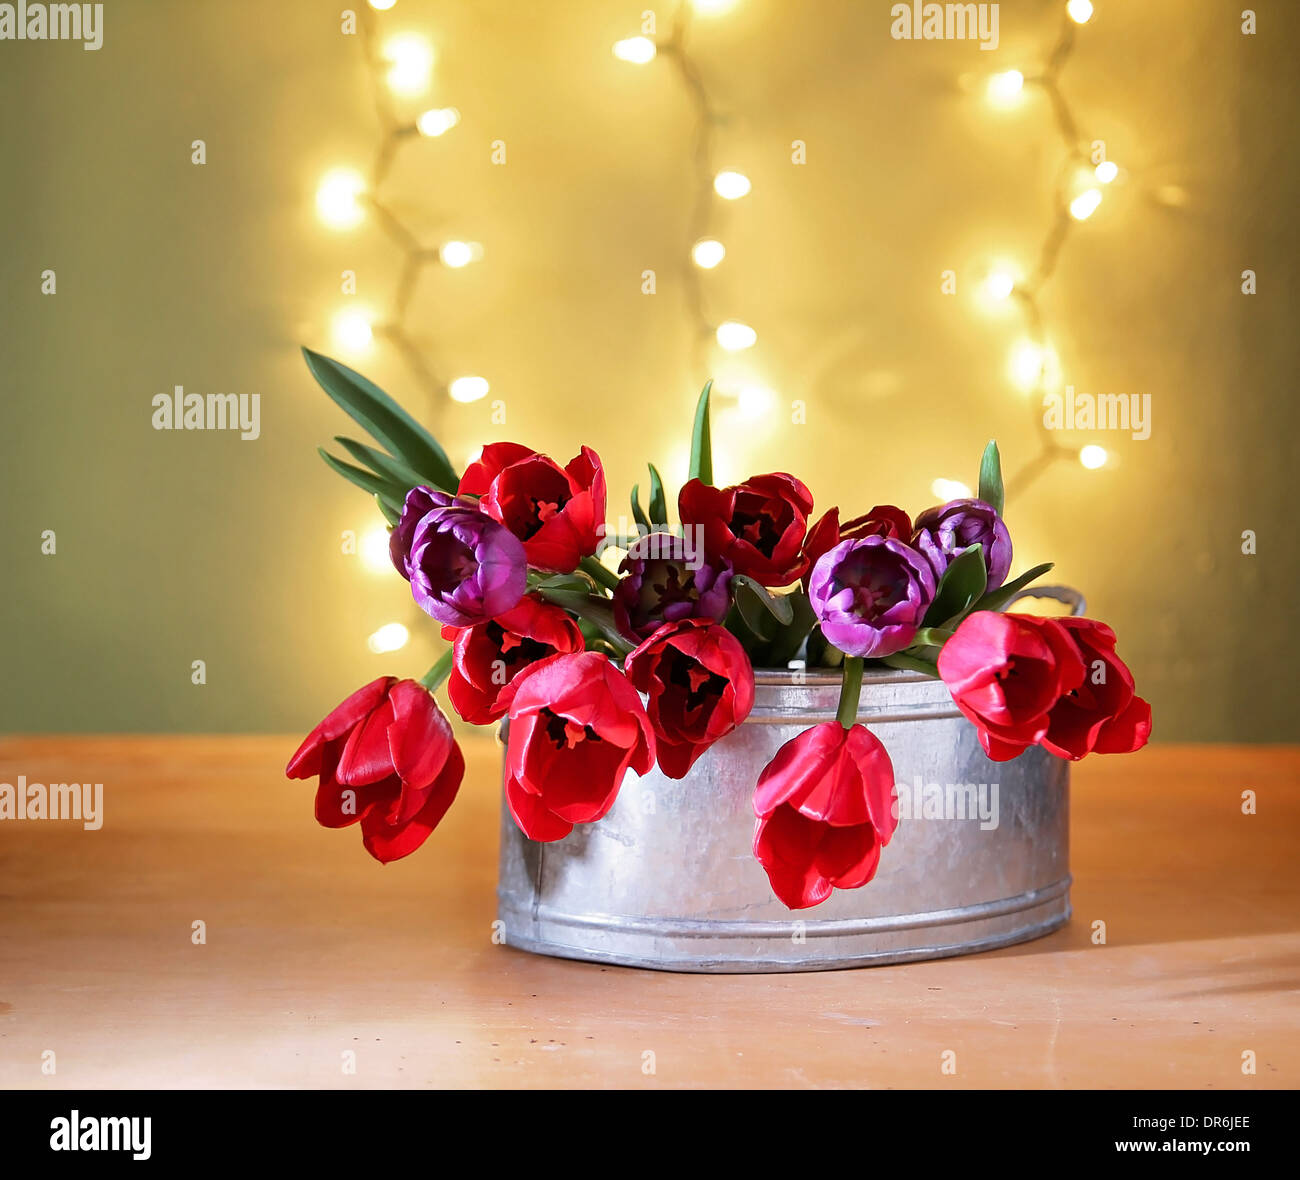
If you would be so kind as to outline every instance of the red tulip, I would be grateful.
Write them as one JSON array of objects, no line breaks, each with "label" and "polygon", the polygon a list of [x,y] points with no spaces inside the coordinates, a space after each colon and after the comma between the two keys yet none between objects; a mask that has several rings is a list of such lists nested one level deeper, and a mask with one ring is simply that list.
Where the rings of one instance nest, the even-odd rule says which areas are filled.
[{"label": "red tulip", "polygon": [[480,496],[480,507],[492,518],[505,526],[522,541],[529,565],[547,572],[572,572],[583,557],[594,553],[601,540],[606,506],[606,488],[604,472],[597,454],[586,446],[564,469],[546,456],[519,444],[504,442],[486,445],[481,458],[467,469],[460,481],[458,493]]},{"label": "red tulip", "polygon": [[635,688],[648,696],[648,715],[656,736],[657,763],[666,776],[681,780],[704,751],[744,721],[754,703],[754,676],[750,661],[740,642],[722,626],[705,620],[685,619],[660,627],[624,660],[625,675]]},{"label": "red tulip", "polygon": [[810,491],[802,482],[785,472],[753,476],[740,485],[718,489],[692,478],[679,493],[679,515],[683,524],[699,525],[703,530],[705,552],[730,560],[736,573],[750,576],[765,586],[784,586],[800,579],[809,565],[801,552],[813,503]]},{"label": "red tulip", "polygon": [[613,805],[627,770],[647,774],[654,762],[654,735],[636,690],[603,653],[592,651],[553,656],[529,667],[508,685],[498,700],[509,708],[505,779],[506,801],[523,833],[535,841],[553,841],[567,836],[575,824],[599,821]]},{"label": "red tulip", "polygon": [[358,690],[329,713],[304,741],[287,766],[285,775],[296,780],[320,776],[315,803],[316,818],[324,827],[339,828],[360,822],[364,848],[384,864],[414,852],[436,827],[455,798],[464,773],[464,761],[449,724],[429,693],[417,681],[383,677]]},{"label": "red tulip", "polygon": [[966,618],[942,647],[937,667],[959,710],[976,725],[981,746],[993,761],[1008,761],[1043,739],[1048,731],[1051,712],[1061,698],[1079,687],[1085,675],[1078,649],[1060,620],[978,610]]},{"label": "red tulip", "polygon": [[527,595],[518,605],[491,621],[464,629],[444,628],[442,637],[453,640],[453,670],[448,682],[448,696],[461,719],[480,726],[504,716],[507,710],[499,699],[504,689],[524,668],[553,655],[584,650],[584,637],[574,620],[560,608]]},{"label": "red tulip", "polygon": [[[842,541],[874,535],[909,543],[912,533],[912,524],[906,512],[892,505],[877,505],[866,514],[840,525],[838,507],[832,507],[809,529],[803,545],[803,553],[810,572],[817,559]],[[807,576],[807,572],[804,577],[806,591]]]},{"label": "red tulip", "polygon": [[790,909],[808,908],[825,900],[833,890],[862,887],[874,877],[882,849],[890,840],[897,826],[896,789],[892,763],[882,743],[862,724],[846,729],[836,720],[811,727],[783,745],[760,776],[753,801],[757,819],[753,844],[754,854],[766,872],[775,895]]},{"label": "red tulip", "polygon": [[1116,638],[1112,629],[1100,622],[1084,618],[1064,618],[1059,620],[1076,647],[1085,667],[1085,675],[1079,686],[1061,697],[1050,712],[1048,730],[1042,742],[1045,748],[1063,758],[1077,761],[1089,753],[1130,753],[1145,745],[1151,732],[1151,708],[1148,702],[1135,695],[1133,675],[1115,651]]}]

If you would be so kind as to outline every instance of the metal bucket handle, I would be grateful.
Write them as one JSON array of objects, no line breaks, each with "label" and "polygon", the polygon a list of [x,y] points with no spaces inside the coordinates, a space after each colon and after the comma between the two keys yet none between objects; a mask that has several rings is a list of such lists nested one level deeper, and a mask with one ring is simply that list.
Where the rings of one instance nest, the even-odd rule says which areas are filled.
[{"label": "metal bucket handle", "polygon": [[1008,608],[1019,600],[1029,597],[1051,599],[1067,605],[1070,609],[1071,616],[1076,617],[1082,616],[1086,610],[1086,601],[1082,593],[1073,588],[1065,586],[1039,586],[1021,589],[1007,603]]}]

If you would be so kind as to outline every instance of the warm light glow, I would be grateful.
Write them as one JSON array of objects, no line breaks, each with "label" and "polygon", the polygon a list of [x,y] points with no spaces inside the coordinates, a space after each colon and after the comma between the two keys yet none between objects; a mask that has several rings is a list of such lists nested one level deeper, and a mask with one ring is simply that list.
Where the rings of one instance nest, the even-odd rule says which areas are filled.
[{"label": "warm light glow", "polygon": [[725,258],[726,250],[722,243],[714,239],[705,238],[695,243],[691,253],[692,258],[696,265],[704,269],[711,269],[715,267]]},{"label": "warm light glow", "polygon": [[707,17],[723,15],[735,7],[737,0],[691,0],[691,6],[698,15]]},{"label": "warm light glow", "polygon": [[484,377],[473,375],[458,377],[450,383],[448,391],[453,400],[462,403],[469,403],[479,400],[487,395],[490,389],[489,383]]},{"label": "warm light glow", "polygon": [[1102,467],[1107,462],[1108,454],[1104,448],[1095,444],[1089,444],[1080,449],[1079,459],[1084,468],[1095,469]]},{"label": "warm light glow", "polygon": [[1013,384],[1022,391],[1027,392],[1040,388],[1047,389],[1053,388],[1060,380],[1059,359],[1054,349],[1049,346],[1045,347],[1026,337],[1017,342],[1011,350],[1008,367],[1009,376]]},{"label": "warm light glow", "polygon": [[931,485],[931,493],[941,501],[945,502],[958,499],[968,499],[973,497],[973,492],[967,485],[959,481],[942,478],[936,478]]},{"label": "warm light glow", "polygon": [[369,572],[386,574],[393,570],[389,547],[389,533],[384,527],[377,526],[363,533],[358,549],[363,565]]},{"label": "warm light glow", "polygon": [[322,179],[316,194],[316,208],[321,219],[328,227],[336,229],[348,229],[358,224],[364,218],[364,209],[359,198],[364,194],[366,187],[365,179],[354,170],[341,168],[330,171]]},{"label": "warm light glow", "polygon": [[386,11],[391,10],[394,6],[397,0],[368,0],[370,7],[377,11]]},{"label": "warm light glow", "polygon": [[1071,19],[1080,24],[1084,24],[1092,17],[1094,10],[1092,0],[1068,0],[1067,6],[1067,12]]},{"label": "warm light glow", "polygon": [[417,130],[426,137],[438,137],[457,125],[460,120],[460,113],[456,107],[430,109],[424,112],[417,118]]},{"label": "warm light glow", "polygon": [[724,349],[728,351],[738,351],[751,347],[756,341],[757,335],[754,329],[747,325],[736,321],[726,321],[718,326],[716,333],[717,342]]},{"label": "warm light glow", "polygon": [[364,310],[349,308],[338,313],[333,319],[331,325],[332,336],[336,347],[341,351],[352,354],[363,354],[368,352],[373,344],[374,336],[371,316]]},{"label": "warm light glow", "polygon": [[654,59],[657,51],[655,43],[647,37],[638,36],[617,41],[613,46],[612,51],[615,57],[623,61],[635,64],[646,64]]},{"label": "warm light glow", "polygon": [[1004,300],[1010,296],[1015,286],[1015,279],[1011,274],[1005,271],[993,271],[986,280],[984,285],[986,294],[992,299],[999,301]]},{"label": "warm light glow", "polygon": [[384,625],[377,629],[368,639],[368,646],[373,653],[382,654],[399,650],[405,646],[409,639],[409,631],[405,626],[399,623],[393,622]]},{"label": "warm light glow", "polygon": [[1095,211],[1102,201],[1102,193],[1097,189],[1093,188],[1085,191],[1073,199],[1070,204],[1070,213],[1077,220],[1082,221],[1087,219]]},{"label": "warm light glow", "polygon": [[987,91],[989,99],[996,105],[1008,105],[1014,102],[1021,93],[1024,82],[1024,75],[1019,71],[1013,69],[992,75],[989,79]]},{"label": "warm light glow", "polygon": [[1108,161],[1104,161],[1096,166],[1095,173],[1096,179],[1103,184],[1110,184],[1117,176],[1119,171],[1118,167],[1114,162]]},{"label": "warm light glow", "polygon": [[716,175],[714,181],[714,189],[723,199],[733,200],[741,198],[748,194],[751,190],[751,184],[749,180],[744,174],[733,171],[723,171]]},{"label": "warm light glow", "polygon": [[450,268],[460,268],[465,266],[481,257],[481,246],[477,243],[454,240],[450,240],[442,244],[439,248],[439,258],[442,264]]},{"label": "warm light glow", "polygon": [[753,420],[763,417],[776,405],[776,394],[769,388],[754,384],[744,384],[736,392],[736,410],[742,418]]},{"label": "warm light glow", "polygon": [[415,34],[407,34],[393,36],[384,44],[382,56],[390,65],[387,75],[388,86],[398,95],[411,96],[421,94],[429,84],[434,58],[432,47],[425,39]]}]

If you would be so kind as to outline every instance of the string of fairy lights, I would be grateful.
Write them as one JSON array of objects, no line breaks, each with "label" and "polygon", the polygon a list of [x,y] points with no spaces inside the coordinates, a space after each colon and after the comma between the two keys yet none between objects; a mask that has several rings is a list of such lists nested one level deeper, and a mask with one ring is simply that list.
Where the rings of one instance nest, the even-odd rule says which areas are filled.
[{"label": "string of fairy lights", "polygon": [[721,207],[744,199],[753,190],[749,176],[733,167],[719,168],[719,134],[726,121],[690,48],[694,17],[717,18],[736,6],[739,0],[678,0],[667,35],[659,37],[654,34],[654,13],[645,12],[642,33],[615,42],[611,51],[622,62],[642,66],[661,60],[669,64],[681,85],[692,112],[694,128],[691,156],[695,190],[689,217],[681,272],[686,312],[691,328],[693,366],[698,376],[714,376],[714,400],[751,418],[765,412],[775,400],[769,389],[754,380],[736,380],[707,364],[707,351],[713,343],[725,353],[739,354],[755,346],[759,335],[748,323],[732,318],[717,320],[708,314],[703,275],[716,269],[727,257],[727,248],[717,236]]},{"label": "string of fairy lights", "polygon": [[[365,355],[379,338],[392,345],[429,397],[473,403],[489,394],[489,380],[474,373],[447,378],[406,326],[411,300],[425,269],[436,267],[457,270],[483,258],[480,243],[453,239],[428,246],[384,197],[384,187],[398,153],[406,143],[437,139],[459,125],[461,113],[454,107],[430,107],[412,119],[400,113],[429,92],[435,57],[430,41],[411,31],[381,38],[375,14],[393,10],[398,0],[370,0],[357,17],[380,136],[368,172],[344,167],[325,173],[316,192],[316,208],[323,223],[335,231],[350,231],[371,217],[400,255],[400,270],[387,311],[382,317],[356,306],[344,307],[332,319],[331,332],[336,347],[347,356]],[[1008,495],[1021,493],[1058,461],[1072,460],[1092,470],[1106,465],[1108,452],[1093,443],[1079,448],[1062,444],[1049,430],[1040,411],[1041,397],[1060,383],[1060,365],[1046,321],[1042,298],[1068,239],[1102,204],[1107,188],[1123,174],[1109,158],[1095,159],[1059,82],[1075,46],[1077,30],[1094,16],[1092,0],[1066,0],[1061,32],[1037,72],[1006,69],[983,78],[984,98],[997,109],[1015,106],[1034,88],[1047,97],[1064,151],[1053,194],[1053,217],[1031,269],[993,263],[982,283],[982,297],[990,304],[1012,303],[1020,312],[1025,334],[1013,344],[1008,366],[1012,384],[1030,397],[1039,452],[1007,480]],[[741,319],[711,317],[703,279],[729,256],[718,234],[722,208],[751,194],[751,179],[728,161],[721,168],[720,131],[726,124],[691,48],[694,19],[722,16],[742,0],[678,0],[667,32],[660,36],[653,11],[643,12],[641,32],[613,43],[615,58],[634,66],[669,63],[690,104],[694,123],[691,157],[695,188],[681,270],[695,369],[704,371],[712,343],[729,355],[755,347],[759,333]],[[715,382],[715,398],[751,417],[766,411],[775,399],[770,390],[755,381]],[[401,623],[389,623],[370,636],[370,649],[384,653],[404,646],[410,634]],[[386,533],[378,529],[363,539],[361,550],[368,567],[387,569]],[[966,483],[942,478],[933,481],[932,491],[943,499],[972,494]]]},{"label": "string of fairy lights", "polygon": [[1060,363],[1051,342],[1042,303],[1042,293],[1056,271],[1063,248],[1079,224],[1088,220],[1102,204],[1107,187],[1121,176],[1120,167],[1101,152],[1101,159],[1081,136],[1076,118],[1060,84],[1061,75],[1075,47],[1078,27],[1088,23],[1094,14],[1093,0],[1067,0],[1061,30],[1041,70],[1027,76],[1015,68],[992,75],[986,82],[987,100],[995,106],[1006,107],[1019,102],[1027,86],[1037,88],[1047,97],[1065,151],[1055,186],[1053,216],[1032,268],[1024,278],[1008,267],[995,266],[984,281],[984,294],[993,302],[1011,300],[1021,312],[1025,334],[1012,348],[1009,366],[1012,383],[1032,396],[1029,400],[1039,451],[1007,480],[1008,495],[1022,493],[1057,461],[1077,461],[1092,471],[1105,465],[1109,457],[1105,449],[1095,443],[1076,448],[1061,443],[1047,427],[1041,409],[1043,396],[1060,384]]},{"label": "string of fairy lights", "polygon": [[[399,112],[418,103],[430,90],[435,59],[433,45],[418,33],[402,32],[381,38],[376,14],[393,10],[398,0],[370,0],[357,14],[357,26],[380,135],[367,173],[348,167],[335,168],[323,175],[316,191],[316,210],[322,222],[332,230],[346,233],[372,218],[400,256],[400,269],[386,313],[381,317],[364,307],[344,306],[331,320],[331,336],[336,350],[351,360],[370,353],[377,338],[388,342],[398,352],[420,387],[435,401],[443,395],[464,403],[478,401],[491,391],[487,378],[473,373],[446,377],[407,327],[410,304],[423,274],[430,268],[460,269],[482,259],[483,249],[479,242],[450,239],[428,246],[385,198],[384,187],[400,150],[409,143],[440,138],[461,123],[456,107],[428,107],[412,119]],[[387,529],[376,525],[361,536],[357,551],[367,569],[377,573],[390,572]],[[368,648],[379,655],[399,650],[409,642],[410,631],[402,622],[387,622],[368,637]]]},{"label": "string of fairy lights", "polygon": [[[1105,189],[1122,174],[1111,159],[1093,160],[1060,84],[1061,73],[1073,51],[1077,27],[1090,21],[1094,13],[1093,0],[1066,0],[1062,30],[1041,71],[1028,75],[1011,68],[985,78],[987,100],[996,107],[1009,107],[1022,100],[1026,87],[1036,87],[1047,96],[1065,152],[1054,195],[1054,216],[1031,271],[1025,277],[1002,265],[993,267],[982,285],[985,297],[994,303],[1012,299],[1023,315],[1024,335],[1012,348],[1009,367],[1012,382],[1030,398],[1039,452],[1008,480],[1008,495],[1021,493],[1058,460],[1076,460],[1090,470],[1106,465],[1108,453],[1096,443],[1077,448],[1060,443],[1047,427],[1041,412],[1041,397],[1060,382],[1059,360],[1050,340],[1041,297],[1073,228],[1093,215],[1102,202]],[[753,187],[745,173],[730,169],[715,171],[717,131],[723,122],[688,46],[692,15],[718,15],[733,7],[738,0],[680,0],[667,37],[658,40],[647,32],[615,42],[612,53],[622,61],[642,67],[662,58],[673,64],[692,105],[695,119],[693,162],[698,187],[688,231],[690,263],[684,267],[685,302],[692,327],[697,369],[710,338],[728,353],[750,348],[758,341],[756,330],[733,318],[716,323],[706,314],[700,271],[711,271],[727,257],[726,246],[711,232],[718,204],[715,197],[731,202],[747,196]],[[715,386],[723,397],[731,396],[752,413],[764,409],[771,396],[761,385]],[[931,490],[943,499],[971,495],[969,486],[957,480],[935,479]]]},{"label": "string of fairy lights", "polygon": [[[356,228],[370,215],[401,256],[399,275],[386,314],[381,318],[360,307],[346,307],[334,315],[330,335],[341,352],[354,357],[368,353],[377,337],[388,341],[402,357],[418,383],[432,397],[447,395],[459,402],[474,402],[486,396],[490,388],[487,379],[474,373],[447,378],[439,372],[427,351],[421,348],[407,326],[410,304],[423,272],[432,267],[457,270],[483,258],[483,247],[476,242],[453,239],[427,246],[385,199],[382,190],[402,146],[415,140],[440,138],[460,123],[460,112],[454,107],[428,108],[411,120],[399,114],[398,101],[413,102],[429,91],[435,56],[432,44],[418,33],[404,32],[380,39],[372,11],[362,8],[358,14],[358,30],[381,134],[367,174],[348,167],[331,170],[322,179],[315,195],[320,220],[338,232]],[[369,9],[382,13],[394,8],[397,0],[369,0]]]}]

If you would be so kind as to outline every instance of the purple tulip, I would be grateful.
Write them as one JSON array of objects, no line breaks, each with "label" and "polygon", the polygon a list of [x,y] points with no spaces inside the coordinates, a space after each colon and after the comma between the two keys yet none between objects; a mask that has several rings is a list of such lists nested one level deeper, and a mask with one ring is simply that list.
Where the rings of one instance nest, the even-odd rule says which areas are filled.
[{"label": "purple tulip", "polygon": [[522,542],[504,526],[484,514],[472,500],[458,498],[423,486],[408,491],[401,519],[390,536],[390,554],[396,567],[409,579],[415,603],[435,620],[456,627],[467,627],[490,620],[516,606],[526,591],[527,564]]},{"label": "purple tulip", "polygon": [[880,657],[900,651],[911,643],[935,594],[936,580],[930,564],[921,553],[895,538],[869,536],[841,542],[817,559],[809,580],[809,599],[827,640],[851,657]]},{"label": "purple tulip", "polygon": [[628,634],[646,638],[664,623],[689,618],[698,618],[721,622],[727,614],[730,604],[730,584],[733,572],[732,564],[723,557],[707,558],[699,545],[691,551],[683,538],[664,532],[654,532],[640,538],[632,544],[620,567],[622,578],[613,595],[615,616],[619,629]]},{"label": "purple tulip", "polygon": [[987,572],[986,592],[996,589],[1004,582],[1012,562],[1012,545],[1006,526],[994,508],[982,500],[972,498],[955,500],[926,510],[916,518],[911,544],[923,553],[931,564],[936,581],[940,579],[954,557],[973,544],[981,543]]}]

